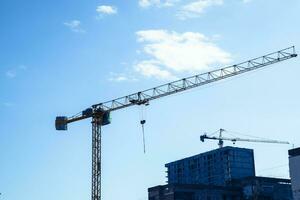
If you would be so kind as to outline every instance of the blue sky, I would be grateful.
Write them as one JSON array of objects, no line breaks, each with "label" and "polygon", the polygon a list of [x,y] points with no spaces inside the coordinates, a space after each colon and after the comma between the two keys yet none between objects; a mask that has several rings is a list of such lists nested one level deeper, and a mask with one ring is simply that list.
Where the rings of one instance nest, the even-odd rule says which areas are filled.
[{"label": "blue sky", "polygon": [[[293,45],[300,46],[299,1],[261,0],[171,0],[167,1],[151,0],[112,1],[55,0],[33,1],[2,0],[0,4],[1,22],[0,53],[0,185],[1,199],[47,200],[86,199],[90,197],[91,157],[91,126],[89,120],[72,124],[67,132],[57,132],[54,128],[54,120],[57,115],[73,115],[91,105],[167,82],[174,79],[207,71],[222,66],[242,61]],[[299,60],[296,58],[258,71],[181,94],[154,101],[146,109],[146,131],[147,153],[143,155],[141,128],[139,124],[141,108],[134,107],[112,113],[112,124],[103,128],[103,198],[109,200],[119,199],[138,200],[147,199],[147,187],[166,183],[164,163],[216,148],[217,142],[200,143],[199,136],[204,132],[212,132],[220,128],[272,139],[287,140],[299,147],[300,143],[298,123],[300,118],[299,72]],[[255,148],[257,175],[281,177],[289,177],[287,151],[292,146],[284,145],[237,143],[238,147]]]}]

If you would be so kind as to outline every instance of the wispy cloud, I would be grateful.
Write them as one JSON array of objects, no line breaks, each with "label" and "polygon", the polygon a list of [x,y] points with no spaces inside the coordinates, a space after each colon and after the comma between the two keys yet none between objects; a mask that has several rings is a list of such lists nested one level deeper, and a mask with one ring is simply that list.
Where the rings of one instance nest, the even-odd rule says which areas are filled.
[{"label": "wispy cloud", "polygon": [[1,104],[3,105],[1,106],[7,107],[11,107],[15,105],[11,102],[5,102]]},{"label": "wispy cloud", "polygon": [[181,7],[179,13],[178,11],[177,15],[179,18],[180,19],[194,18],[199,17],[202,13],[206,12],[204,11],[210,7],[223,5],[223,0],[197,0],[192,2],[191,2]]},{"label": "wispy cloud", "polygon": [[139,6],[145,8],[153,6],[160,7],[168,7],[173,6],[178,2],[181,0],[139,0]]},{"label": "wispy cloud", "polygon": [[132,81],[137,81],[138,79],[134,77],[134,76],[129,73],[115,73],[111,72],[110,75],[111,76],[107,79],[112,82],[117,82]]},{"label": "wispy cloud", "polygon": [[143,30],[136,33],[138,40],[138,42],[142,44],[142,50],[143,56],[148,57],[148,59],[143,59],[137,62],[134,68],[140,74],[147,77],[152,77],[160,79],[172,79],[176,78],[176,75],[182,73],[194,73],[210,69],[213,65],[223,65],[231,62],[231,55],[227,52],[216,45],[211,39],[200,33],[194,32],[190,32],[178,33],[173,31],[161,30]]},{"label": "wispy cloud", "polygon": [[18,67],[12,68],[8,70],[5,72],[5,76],[10,79],[12,79],[16,77],[21,71],[27,70],[27,66],[23,65],[19,65]]},{"label": "wispy cloud", "polygon": [[20,65],[19,64],[18,69],[23,70],[27,70],[28,68],[28,67],[24,65]]},{"label": "wispy cloud", "polygon": [[6,75],[7,78],[15,78],[17,74],[16,72],[17,71],[13,69],[11,70],[6,71],[5,75]]},{"label": "wispy cloud", "polygon": [[72,31],[78,33],[83,33],[87,32],[81,27],[81,22],[78,20],[72,20],[70,21],[62,23]]},{"label": "wispy cloud", "polygon": [[160,67],[160,65],[159,61],[155,60],[143,60],[145,61],[141,61],[135,65],[135,70],[142,75],[149,78],[152,77],[163,80],[172,80],[176,79],[176,76],[174,75],[169,71]]},{"label": "wispy cloud", "polygon": [[[153,7],[162,8],[170,7],[175,6],[176,8],[176,15],[179,19],[183,20],[191,18],[197,18],[204,14],[205,13],[207,9],[211,8],[212,7],[221,6],[228,0],[138,0],[139,6],[145,8]],[[253,0],[239,0],[240,2],[247,3],[251,2]]]},{"label": "wispy cloud", "polygon": [[96,9],[97,14],[98,12],[99,17],[103,17],[105,15],[113,15],[118,13],[118,11],[117,7],[112,6],[108,5],[100,5],[102,6],[98,6]]}]

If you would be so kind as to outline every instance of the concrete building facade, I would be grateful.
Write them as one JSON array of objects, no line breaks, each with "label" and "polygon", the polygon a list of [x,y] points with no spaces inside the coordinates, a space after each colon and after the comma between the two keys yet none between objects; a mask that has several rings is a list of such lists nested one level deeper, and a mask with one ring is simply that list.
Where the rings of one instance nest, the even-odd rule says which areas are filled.
[{"label": "concrete building facade", "polygon": [[162,186],[158,186],[154,187],[148,189],[148,194],[149,200],[293,200],[292,190],[291,189],[290,180],[264,177],[249,177],[247,178],[243,178],[239,180],[235,180],[231,183],[226,186],[220,186],[197,184],[170,184]]},{"label": "concrete building facade", "polygon": [[244,178],[237,180],[236,180],[229,184],[232,186],[239,187],[240,187],[242,195],[242,199],[245,200],[261,200],[259,199],[266,200],[293,200],[293,197],[291,187],[291,181],[288,179],[284,179],[265,177],[246,177],[248,178]]},{"label": "concrete building facade", "polygon": [[293,192],[294,200],[300,200],[300,148],[295,148],[297,149],[293,149],[289,150],[289,161],[290,175],[291,179],[292,187]]},{"label": "concrete building facade", "polygon": [[241,191],[239,187],[232,187],[218,186],[198,184],[167,184],[169,185],[158,186],[148,189],[148,194],[149,200],[242,200],[242,196]]},{"label": "concrete building facade", "polygon": [[227,182],[235,179],[239,179],[244,177],[255,176],[254,154],[252,149],[248,149],[231,147],[224,147],[221,148],[180,160],[166,164],[168,181],[169,184],[203,184],[210,185],[225,186]]},{"label": "concrete building facade", "polygon": [[154,187],[148,189],[148,200],[293,200],[293,196],[291,186],[291,181],[287,179],[281,179],[255,176],[254,153],[252,149],[248,149],[232,147],[225,147],[207,152],[166,164],[168,176],[168,184]]}]

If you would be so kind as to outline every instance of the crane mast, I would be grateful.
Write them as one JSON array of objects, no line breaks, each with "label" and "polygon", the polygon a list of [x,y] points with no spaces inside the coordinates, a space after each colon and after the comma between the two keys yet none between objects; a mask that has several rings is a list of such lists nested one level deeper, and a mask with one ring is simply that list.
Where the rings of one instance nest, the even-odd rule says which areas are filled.
[{"label": "crane mast", "polygon": [[110,116],[110,112],[126,108],[135,105],[148,105],[150,101],[181,92],[208,84],[248,72],[268,66],[282,61],[297,57],[294,46],[259,57],[234,65],[222,68],[198,75],[188,77],[162,85],[149,89],[101,103],[95,104],[76,115],[70,117],[62,116],[57,116],[55,122],[56,130],[68,130],[68,124],[89,118],[92,118],[92,185],[91,200],[102,200],[101,191],[101,127],[111,123]]},{"label": "crane mast", "polygon": [[91,196],[92,200],[100,200],[101,198],[101,138],[101,127],[102,119],[101,115],[93,117],[92,122],[92,184],[91,189],[92,187]]}]

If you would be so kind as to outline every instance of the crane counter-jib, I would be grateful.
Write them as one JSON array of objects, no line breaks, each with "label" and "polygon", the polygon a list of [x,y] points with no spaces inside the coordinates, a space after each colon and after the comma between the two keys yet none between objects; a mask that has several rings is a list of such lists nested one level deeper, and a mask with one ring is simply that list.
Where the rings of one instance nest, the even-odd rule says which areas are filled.
[{"label": "crane counter-jib", "polygon": [[106,125],[110,123],[110,112],[121,109],[131,106],[136,105],[142,105],[147,104],[151,101],[162,97],[167,96],[190,89],[211,83],[234,76],[251,71],[292,58],[297,57],[294,46],[291,47],[287,48],[259,57],[234,65],[218,69],[208,72],[185,78],[165,84],[149,89],[135,93],[122,97],[109,101],[93,105],[89,108],[83,111],[78,115],[70,117],[61,116],[57,117],[55,125],[57,130],[67,130],[67,124],[89,118],[102,116],[102,125]]}]

